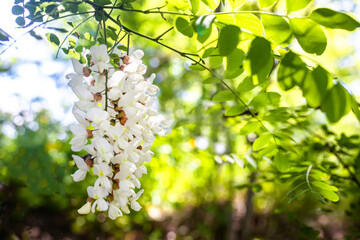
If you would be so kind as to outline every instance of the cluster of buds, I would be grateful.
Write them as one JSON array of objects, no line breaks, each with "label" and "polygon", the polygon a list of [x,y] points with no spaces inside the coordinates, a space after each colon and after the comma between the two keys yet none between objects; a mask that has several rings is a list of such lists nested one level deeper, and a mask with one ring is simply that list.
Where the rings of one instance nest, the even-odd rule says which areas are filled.
[{"label": "cluster of buds", "polygon": [[151,161],[153,154],[150,150],[156,134],[166,134],[169,130],[169,120],[160,121],[156,111],[152,106],[159,88],[152,83],[156,75],[152,74],[147,80],[143,76],[146,71],[146,66],[142,63],[143,51],[137,50],[130,56],[121,56],[117,64],[111,63],[105,44],[90,48],[90,59],[88,64],[84,65],[74,59],[72,61],[75,72],[67,75],[70,80],[69,85],[79,99],[74,105],[73,113],[78,123],[69,127],[74,136],[70,143],[73,151],[78,152],[84,150],[89,154],[82,157],[73,154],[74,161],[78,169],[72,176],[75,182],[84,180],[88,172],[92,169],[93,174],[98,177],[93,186],[87,187],[88,197],[87,203],[77,211],[81,214],[86,214],[97,211],[108,211],[108,215],[111,219],[115,219],[125,213],[130,213],[130,208],[136,211],[142,209],[137,201],[144,190],[134,191],[141,188],[139,178],[148,171],[143,163]]}]

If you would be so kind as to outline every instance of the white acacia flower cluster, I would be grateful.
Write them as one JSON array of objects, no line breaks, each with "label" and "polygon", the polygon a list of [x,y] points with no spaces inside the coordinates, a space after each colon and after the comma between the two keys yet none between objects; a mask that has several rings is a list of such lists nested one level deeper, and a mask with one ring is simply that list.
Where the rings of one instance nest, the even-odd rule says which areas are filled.
[{"label": "white acacia flower cluster", "polygon": [[139,178],[148,171],[143,163],[151,161],[153,154],[150,150],[156,134],[168,133],[170,124],[168,120],[159,121],[157,117],[157,111],[151,107],[156,99],[155,95],[159,89],[152,83],[156,74],[152,74],[147,80],[143,76],[146,71],[146,66],[142,63],[143,51],[137,50],[130,56],[121,57],[118,64],[112,64],[105,45],[91,47],[90,51],[91,59],[88,65],[83,65],[78,61],[74,59],[72,61],[75,72],[67,75],[70,80],[69,85],[79,99],[73,109],[73,114],[79,123],[69,127],[74,136],[70,143],[73,151],[78,152],[84,150],[89,154],[82,157],[73,154],[74,161],[78,169],[72,176],[75,182],[84,180],[90,169],[98,177],[94,185],[87,188],[88,198],[87,203],[77,211],[81,214],[87,214],[91,211],[108,211],[108,215],[111,219],[115,219],[125,213],[130,213],[129,206],[136,211],[142,208],[137,201],[144,190],[134,191],[141,188]]}]

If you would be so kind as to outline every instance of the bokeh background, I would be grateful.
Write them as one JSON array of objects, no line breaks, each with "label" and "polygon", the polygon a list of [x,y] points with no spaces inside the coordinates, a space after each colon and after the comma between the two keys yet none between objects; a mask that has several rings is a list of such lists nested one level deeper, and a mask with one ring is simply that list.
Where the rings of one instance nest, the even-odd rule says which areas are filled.
[{"label": "bokeh background", "polygon": [[[15,39],[21,38],[0,56],[0,219],[0,238],[5,239],[251,239],[347,239],[358,239],[360,216],[359,198],[342,196],[340,202],[323,204],[311,195],[305,195],[289,204],[283,198],[290,187],[271,175],[271,164],[265,161],[257,163],[245,161],[246,168],[242,168],[235,163],[218,163],[214,158],[225,154],[246,152],[249,148],[249,140],[237,134],[250,117],[228,118],[223,116],[224,107],[209,100],[219,90],[212,85],[202,85],[202,81],[210,75],[189,70],[190,63],[156,44],[137,37],[132,37],[131,42],[133,49],[141,48],[145,51],[144,63],[149,66],[147,74],[157,73],[155,81],[161,90],[159,94],[159,112],[175,121],[170,135],[157,138],[152,149],[155,154],[152,161],[147,165],[148,173],[140,179],[145,192],[139,201],[143,209],[112,221],[100,212],[83,216],[76,213],[87,197],[86,187],[93,184],[94,179],[89,176],[85,182],[74,183],[71,176],[75,169],[71,160],[69,124],[75,122],[70,111],[75,98],[67,84],[66,73],[72,72],[71,61],[65,54],[54,58],[57,49],[51,46],[46,39],[38,40],[28,35],[20,37],[26,31],[18,28],[11,13],[12,1],[1,1],[0,6],[0,27]],[[338,76],[356,96],[360,96],[360,32],[350,33],[339,30],[326,31],[329,43],[325,54],[316,59]],[[150,36],[156,36],[168,28],[170,24],[157,15],[146,15],[122,12],[122,20],[135,29]],[[332,1],[318,0],[313,5],[331,7],[337,10],[343,10],[359,17],[360,1]],[[354,116],[350,114],[335,125],[330,126],[330,130],[336,133],[344,132],[348,134],[358,133],[360,127]],[[168,44],[189,51],[195,51],[195,47],[182,35],[172,30],[164,39]],[[305,116],[306,123],[315,129],[327,122],[325,116],[316,111]],[[285,105],[302,106],[301,93],[295,89],[285,94],[283,100]],[[138,1],[133,4],[135,8],[144,9],[162,5],[163,1]],[[311,137],[299,131],[300,138],[309,143],[303,152],[316,152]],[[40,28],[35,31],[41,36],[50,30]],[[53,27],[64,26],[64,21],[48,25]],[[80,21],[81,17],[73,17],[72,22]],[[249,0],[248,8],[255,5]],[[0,46],[2,51],[8,46]]]}]

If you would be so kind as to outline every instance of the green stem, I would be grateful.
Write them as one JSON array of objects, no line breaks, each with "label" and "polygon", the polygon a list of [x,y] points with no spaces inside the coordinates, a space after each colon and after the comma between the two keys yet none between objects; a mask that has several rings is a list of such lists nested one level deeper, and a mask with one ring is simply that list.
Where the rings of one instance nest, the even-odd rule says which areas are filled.
[{"label": "green stem", "polygon": [[119,37],[121,33],[123,28],[121,27],[118,34],[117,35],[117,39],[118,39],[120,40],[115,41],[115,42],[109,51],[109,53],[112,53],[114,49],[122,40],[126,35],[128,33],[124,33],[123,37],[122,37],[119,39]]},{"label": "green stem", "polygon": [[157,40],[161,40],[161,36],[162,37],[169,32],[175,28],[173,27],[170,28],[161,34],[157,37],[156,38]]},{"label": "green stem", "polygon": [[130,40],[130,34],[128,34],[127,45],[127,55],[129,56]]},{"label": "green stem", "polygon": [[107,111],[108,105],[108,85],[107,87],[108,83],[108,72],[109,71],[105,70],[105,111]]},{"label": "green stem", "polygon": [[[105,111],[107,111],[108,105],[108,85],[107,87],[108,83],[108,72],[109,71],[105,70]],[[106,49],[107,51],[107,41],[106,28],[105,11],[102,11],[103,30],[104,32],[104,38]]]}]

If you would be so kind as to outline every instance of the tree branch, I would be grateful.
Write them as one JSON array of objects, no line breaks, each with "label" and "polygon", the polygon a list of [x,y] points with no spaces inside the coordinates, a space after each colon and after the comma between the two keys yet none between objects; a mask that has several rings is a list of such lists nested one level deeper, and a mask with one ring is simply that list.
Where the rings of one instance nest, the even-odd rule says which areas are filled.
[{"label": "tree branch", "polygon": [[338,160],[343,167],[347,170],[350,176],[350,179],[355,183],[356,183],[357,186],[360,187],[360,182],[358,178],[356,176],[351,170],[348,164],[346,164],[343,160],[335,150],[336,149],[331,148],[330,151],[330,152],[334,154],[334,155]]}]

